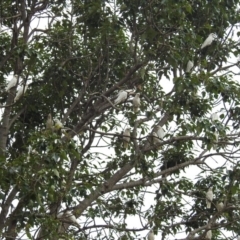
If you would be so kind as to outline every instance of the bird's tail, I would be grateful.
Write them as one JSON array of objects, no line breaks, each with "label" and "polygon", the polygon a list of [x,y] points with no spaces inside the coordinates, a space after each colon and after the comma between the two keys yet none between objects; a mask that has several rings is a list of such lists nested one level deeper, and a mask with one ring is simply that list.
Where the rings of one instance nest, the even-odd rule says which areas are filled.
[{"label": "bird's tail", "polygon": [[135,113],[138,112],[138,107],[133,107],[133,109]]},{"label": "bird's tail", "polygon": [[210,209],[211,207],[211,202],[207,200],[206,202],[207,206],[207,209]]},{"label": "bird's tail", "polygon": [[128,147],[128,142],[124,141],[123,143],[123,147],[127,149]]}]

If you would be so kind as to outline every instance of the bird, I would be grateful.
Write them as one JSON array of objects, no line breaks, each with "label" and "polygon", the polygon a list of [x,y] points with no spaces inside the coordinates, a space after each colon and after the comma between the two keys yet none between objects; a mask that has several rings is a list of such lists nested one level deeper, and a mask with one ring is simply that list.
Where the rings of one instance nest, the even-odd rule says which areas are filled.
[{"label": "bird", "polygon": [[61,212],[57,214],[57,218],[63,218],[64,214],[64,212]]},{"label": "bird", "polygon": [[53,121],[52,116],[49,112],[48,117],[46,123],[46,129],[52,129],[53,127]]},{"label": "bird", "polygon": [[[215,142],[218,143],[219,135],[219,134],[216,130],[214,133],[215,138]],[[213,144],[213,149],[216,150],[218,145],[217,144]]]},{"label": "bird", "polygon": [[219,121],[219,117],[217,113],[213,113],[212,115],[211,113],[211,118],[212,122]]},{"label": "bird", "polygon": [[137,112],[140,106],[140,93],[136,93],[135,97],[133,99],[133,108],[134,112]]},{"label": "bird", "polygon": [[20,87],[17,91],[17,93],[14,99],[14,103],[15,102],[20,99],[20,98],[24,93],[25,95],[26,90],[27,92],[28,85],[24,85],[20,86]]},{"label": "bird", "polygon": [[212,236],[212,231],[210,230],[208,230],[206,234],[206,238],[211,240]]},{"label": "bird", "polygon": [[77,221],[76,217],[75,216],[72,212],[68,211],[66,211],[65,215],[67,219],[73,223],[75,224],[73,225],[76,225],[80,227],[80,225]]},{"label": "bird", "polygon": [[209,35],[205,40],[201,46],[201,50],[202,49],[212,44],[213,40],[218,37],[215,35],[217,34],[211,33]]},{"label": "bird", "polygon": [[55,119],[55,123],[54,127],[57,131],[58,130],[62,128],[63,128],[63,124],[62,123],[59,119]]},{"label": "bird", "polygon": [[157,125],[156,127],[156,131],[157,135],[160,139],[163,139],[165,135],[165,132],[161,126]]},{"label": "bird", "polygon": [[[156,145],[157,145],[163,141],[161,140],[160,140],[156,132],[153,131],[152,134],[153,144]],[[158,149],[162,147],[160,145]]]},{"label": "bird", "polygon": [[122,90],[120,90],[118,94],[116,100],[115,98],[114,104],[116,105],[123,102],[127,99],[128,95],[128,93],[126,91]]},{"label": "bird", "polygon": [[213,199],[213,194],[212,187],[210,187],[206,193],[206,200],[207,208],[210,209],[211,207],[211,203]]},{"label": "bird", "polygon": [[192,61],[190,59],[187,64],[186,71],[186,73],[189,73],[190,72],[194,65]]},{"label": "bird", "polygon": [[128,148],[128,145],[130,141],[130,133],[131,129],[130,128],[126,128],[124,132],[123,133],[123,144],[124,148]]},{"label": "bird", "polygon": [[223,202],[219,202],[219,204],[218,202],[216,206],[218,211],[222,211],[224,207],[224,206]]},{"label": "bird", "polygon": [[12,88],[16,86],[17,82],[17,75],[14,75],[13,77],[8,84],[6,88],[7,93],[11,88]]},{"label": "bird", "polygon": [[148,240],[154,240],[155,238],[153,230],[151,229],[148,234]]}]

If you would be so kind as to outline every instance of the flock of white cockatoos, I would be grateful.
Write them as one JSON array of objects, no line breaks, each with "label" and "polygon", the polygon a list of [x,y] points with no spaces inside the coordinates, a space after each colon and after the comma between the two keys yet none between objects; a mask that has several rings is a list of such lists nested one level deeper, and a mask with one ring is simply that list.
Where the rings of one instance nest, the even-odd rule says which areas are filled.
[{"label": "flock of white cockatoos", "polygon": [[[158,145],[162,142],[165,135],[164,129],[160,125],[156,125],[152,134],[152,141],[154,145]],[[67,212],[62,212],[57,215],[57,218],[63,222],[65,221],[74,225],[80,227],[79,222],[78,224],[76,217],[69,211],[65,211]],[[58,118],[53,121],[51,113],[49,114],[46,123],[46,129],[51,130],[56,130],[63,129],[63,124]],[[118,94],[116,99],[114,100],[114,104],[117,105],[126,101],[129,95],[133,95],[135,90],[120,90]],[[126,128],[122,135],[123,135],[123,144],[124,148],[128,148],[131,136],[131,128]],[[136,93],[132,101],[133,106],[133,110],[137,113],[141,104],[140,101],[140,93]],[[21,85],[17,90],[16,95],[14,99],[14,103],[15,102],[20,99],[21,96],[27,91],[28,85]],[[202,49],[212,44],[212,42],[218,37],[212,32],[203,43],[200,48]],[[207,209],[211,208],[211,203],[213,199],[213,192],[211,186],[206,193],[206,199]],[[6,87],[6,92],[17,85],[19,81],[19,76],[15,75],[13,77]],[[189,59],[186,69],[185,73],[190,73],[193,67],[194,67],[194,63]],[[155,238],[152,228],[148,234],[148,240],[154,240]],[[218,121],[218,115],[215,113],[211,115],[212,122]],[[217,206],[218,211],[222,211],[224,205],[221,201]],[[210,229],[206,234],[206,238],[211,239],[212,237],[212,232]],[[219,132],[215,131],[216,142],[218,142],[218,133]]]},{"label": "flock of white cockatoos", "polygon": [[[214,40],[217,39],[217,35],[214,33],[210,33],[208,37],[205,40],[201,46],[200,50],[201,49],[202,50],[207,47],[211,45]],[[190,72],[194,66],[194,64],[190,59],[187,64],[186,70],[185,71],[186,73],[190,73]]]}]

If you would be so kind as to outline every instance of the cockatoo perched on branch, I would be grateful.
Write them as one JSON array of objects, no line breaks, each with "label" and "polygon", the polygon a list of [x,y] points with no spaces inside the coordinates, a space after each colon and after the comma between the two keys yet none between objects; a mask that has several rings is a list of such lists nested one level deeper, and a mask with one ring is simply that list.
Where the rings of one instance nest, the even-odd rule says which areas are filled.
[{"label": "cockatoo perched on branch", "polygon": [[218,211],[222,211],[224,207],[224,206],[223,202],[219,202],[216,206]]},{"label": "cockatoo perched on branch", "polygon": [[67,221],[73,223],[73,225],[75,225],[79,227],[80,227],[80,225],[77,221],[76,217],[69,211],[64,212],[66,213],[62,212],[57,215],[57,218],[62,219],[64,222],[64,219],[67,223]]},{"label": "cockatoo perched on branch", "polygon": [[163,139],[165,135],[165,132],[161,126],[157,125],[155,129],[156,129],[157,136],[161,139]]},{"label": "cockatoo perched on branch", "polygon": [[19,99],[22,95],[26,93],[28,86],[29,85],[23,85],[22,87],[21,85],[17,91],[17,93],[14,99],[14,101],[15,103],[18,99],[19,101]]},{"label": "cockatoo perched on branch", "polygon": [[186,73],[189,73],[193,67],[194,66],[193,62],[189,60],[187,64],[186,71]]},{"label": "cockatoo perched on branch", "polygon": [[206,238],[210,240],[211,240],[212,236],[212,231],[210,230],[208,230],[206,234]]},{"label": "cockatoo perched on branch", "polygon": [[207,208],[210,209],[211,207],[211,203],[213,199],[213,194],[212,187],[210,187],[206,193],[206,200]]},{"label": "cockatoo perched on branch", "polygon": [[52,115],[50,114],[48,114],[48,117],[46,123],[46,129],[52,129],[53,127],[53,122]]},{"label": "cockatoo perched on branch", "polygon": [[133,99],[133,108],[134,112],[137,112],[140,106],[140,93],[136,93],[135,97]]},{"label": "cockatoo perched on branch", "polygon": [[123,133],[123,144],[124,148],[128,148],[128,145],[130,141],[130,133],[131,129],[129,128],[125,129],[125,131]]},{"label": "cockatoo perched on branch", "polygon": [[[152,137],[154,146],[155,145],[159,145],[162,141],[163,140],[160,140],[156,132],[152,132]],[[160,146],[157,148],[159,149],[162,147]]]},{"label": "cockatoo perched on branch", "polygon": [[148,234],[148,238],[147,236],[148,240],[154,240],[155,238],[153,230],[151,229]]},{"label": "cockatoo perched on branch", "polygon": [[219,121],[219,117],[217,113],[213,113],[211,116],[211,118],[212,122]]},{"label": "cockatoo perched on branch", "polygon": [[217,35],[213,33],[210,33],[208,37],[206,39],[201,46],[201,50],[202,49],[212,44],[213,40],[215,40],[217,37]]},{"label": "cockatoo perched on branch", "polygon": [[8,84],[6,88],[6,91],[8,91],[12,88],[16,86],[17,82],[17,80],[18,76],[16,75],[14,75],[10,82]]},{"label": "cockatoo perched on branch", "polygon": [[116,105],[123,102],[127,99],[128,95],[128,93],[126,91],[122,90],[120,90],[118,94],[116,100],[115,98],[114,104]]},{"label": "cockatoo perched on branch", "polygon": [[57,131],[58,130],[63,128],[63,124],[62,123],[59,119],[55,119],[55,123],[54,127]]},{"label": "cockatoo perched on branch", "polygon": [[69,211],[66,211],[65,215],[67,218],[68,220],[69,218],[69,222],[70,221],[75,225],[79,226],[80,228],[80,224],[78,223],[76,217],[73,215],[74,214]]}]

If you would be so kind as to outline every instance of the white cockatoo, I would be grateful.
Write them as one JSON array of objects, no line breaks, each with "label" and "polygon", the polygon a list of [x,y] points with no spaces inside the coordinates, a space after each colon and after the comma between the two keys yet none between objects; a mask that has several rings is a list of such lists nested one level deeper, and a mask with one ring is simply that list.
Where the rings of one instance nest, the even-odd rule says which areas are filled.
[{"label": "white cockatoo", "polygon": [[133,108],[134,112],[137,112],[140,106],[140,93],[136,93],[135,97],[133,99]]},{"label": "white cockatoo", "polygon": [[210,230],[208,230],[206,234],[206,239],[207,239],[211,240],[212,236],[212,231]]},{"label": "white cockatoo", "polygon": [[[215,138],[215,142],[218,143],[219,138],[219,134],[216,130],[214,133]],[[216,144],[214,144],[213,147],[214,150],[216,150],[218,145]]]},{"label": "white cockatoo", "polygon": [[74,223],[72,224],[79,226],[80,228],[80,225],[77,221],[76,216],[75,218],[74,214],[69,211],[65,211],[67,212],[61,212],[57,214],[57,218],[61,219],[63,222],[64,220],[72,223]]},{"label": "white cockatoo", "polygon": [[68,211],[66,211],[65,215],[68,220],[70,221],[75,225],[79,226],[80,228],[80,225],[77,221],[76,217],[75,216],[72,212]]},{"label": "white cockatoo", "polygon": [[57,130],[64,128],[63,127],[63,126],[62,122],[58,119],[53,120],[55,121],[54,129],[55,128]]},{"label": "white cockatoo", "polygon": [[224,206],[223,202],[219,202],[219,204],[218,202],[216,206],[218,211],[222,211],[224,207]]},{"label": "white cockatoo", "polygon": [[210,209],[211,207],[211,203],[213,199],[213,194],[212,187],[210,187],[206,193],[206,200],[207,208]]},{"label": "white cockatoo", "polygon": [[[152,134],[153,143],[154,145],[158,145],[163,141],[161,140],[160,140],[156,132],[153,131]],[[162,147],[160,146],[157,148],[159,149]]]},{"label": "white cockatoo", "polygon": [[165,132],[161,126],[157,125],[156,127],[156,131],[157,135],[160,139],[163,139],[165,135]]},{"label": "white cockatoo", "polygon": [[148,234],[147,236],[148,240],[154,240],[155,238],[153,230],[151,229]]},{"label": "white cockatoo", "polygon": [[53,121],[52,116],[49,112],[46,123],[46,129],[52,129],[53,127]]},{"label": "white cockatoo", "polygon": [[186,73],[189,73],[190,72],[194,65],[192,61],[190,59],[187,64],[186,71]]},{"label": "white cockatoo", "polygon": [[116,100],[115,98],[114,104],[116,105],[123,102],[127,99],[128,95],[128,93],[126,91],[122,90],[120,90],[118,94]]},{"label": "white cockatoo", "polygon": [[6,88],[6,91],[8,91],[12,88],[16,86],[17,82],[17,80],[18,76],[16,75],[15,74],[8,84]]},{"label": "white cockatoo", "polygon": [[130,128],[126,128],[124,132],[123,133],[123,144],[124,148],[128,148],[128,145],[130,141],[130,133],[131,129]]},{"label": "white cockatoo", "polygon": [[58,219],[64,218],[64,212],[61,212],[57,214],[57,218],[60,218]]},{"label": "white cockatoo", "polygon": [[213,40],[217,38],[216,34],[212,33],[209,34],[209,35],[205,40],[201,46],[201,50],[202,49],[212,44]]},{"label": "white cockatoo", "polygon": [[19,101],[19,99],[22,95],[26,93],[28,86],[29,85],[22,85],[22,87],[21,85],[17,91],[16,95],[14,99],[14,101],[15,103],[18,99]]},{"label": "white cockatoo", "polygon": [[219,121],[219,117],[217,113],[213,113],[211,116],[211,120],[212,122]]}]

